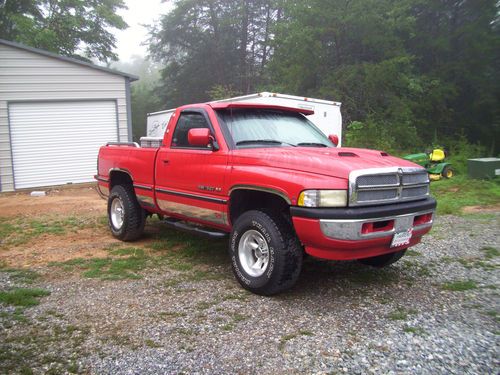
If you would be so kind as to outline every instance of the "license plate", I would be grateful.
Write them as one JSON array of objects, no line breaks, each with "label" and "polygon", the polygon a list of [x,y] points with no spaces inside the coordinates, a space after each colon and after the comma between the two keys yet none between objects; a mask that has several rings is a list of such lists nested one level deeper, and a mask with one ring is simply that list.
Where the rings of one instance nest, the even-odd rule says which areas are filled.
[{"label": "license plate", "polygon": [[392,240],[391,245],[391,247],[396,247],[405,245],[409,244],[412,236],[413,228],[411,228],[407,230],[407,231],[395,233]]}]

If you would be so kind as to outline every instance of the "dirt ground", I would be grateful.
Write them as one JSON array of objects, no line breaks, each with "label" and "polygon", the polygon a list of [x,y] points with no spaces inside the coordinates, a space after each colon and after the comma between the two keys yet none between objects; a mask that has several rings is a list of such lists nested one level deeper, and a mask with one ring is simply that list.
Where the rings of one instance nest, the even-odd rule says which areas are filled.
[{"label": "dirt ground", "polygon": [[39,197],[32,197],[29,192],[12,193],[0,195],[0,217],[5,217],[9,218],[17,216],[21,216],[25,217],[50,214],[79,215],[95,215],[97,216],[106,214],[106,201],[101,198],[98,194],[95,187],[83,186],[74,188],[54,189],[46,190],[47,195]]},{"label": "dirt ground", "polygon": [[[106,253],[102,248],[109,244],[117,242],[102,225],[68,230],[62,235],[42,234],[31,239],[26,243],[22,243],[2,249],[2,241],[0,237],[0,261],[11,267],[20,268],[26,268],[47,264],[51,262],[59,262],[77,258],[103,257]],[[91,225],[92,221],[105,220],[106,210],[106,201],[101,198],[94,187],[85,186],[70,189],[52,190],[47,190],[47,196],[33,197],[27,192],[8,194],[0,196],[0,219],[9,220],[31,220],[50,219],[55,220],[67,217],[76,217]]]}]

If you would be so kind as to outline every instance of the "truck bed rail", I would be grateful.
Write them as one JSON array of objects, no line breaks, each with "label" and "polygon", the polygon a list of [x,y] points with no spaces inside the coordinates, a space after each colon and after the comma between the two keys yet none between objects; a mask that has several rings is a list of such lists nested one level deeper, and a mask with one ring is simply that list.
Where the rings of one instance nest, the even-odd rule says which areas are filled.
[{"label": "truck bed rail", "polygon": [[139,148],[141,146],[136,142],[109,142],[105,144],[107,145],[105,146],[131,146]]}]

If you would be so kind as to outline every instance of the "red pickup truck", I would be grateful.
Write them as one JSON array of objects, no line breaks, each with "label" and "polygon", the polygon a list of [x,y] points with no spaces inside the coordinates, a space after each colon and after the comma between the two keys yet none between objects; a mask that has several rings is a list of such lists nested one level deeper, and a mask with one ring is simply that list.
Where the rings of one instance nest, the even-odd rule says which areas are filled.
[{"label": "red pickup truck", "polygon": [[431,229],[436,202],[429,194],[429,181],[427,173],[422,167],[379,151],[353,148],[337,148],[334,136],[326,137],[308,120],[309,110],[267,105],[232,102],[196,104],[179,107],[171,118],[159,147],[141,147],[135,143],[110,143],[100,149],[98,159],[98,190],[108,201],[109,226],[114,237],[126,241],[135,240],[142,235],[147,215],[159,214],[169,226],[212,237],[229,236],[229,251],[235,277],[244,288],[261,295],[272,295],[290,288],[296,281],[301,270],[304,253],[320,258],[334,260],[356,260],[375,267],[383,267],[401,259],[407,248],[416,244]]}]

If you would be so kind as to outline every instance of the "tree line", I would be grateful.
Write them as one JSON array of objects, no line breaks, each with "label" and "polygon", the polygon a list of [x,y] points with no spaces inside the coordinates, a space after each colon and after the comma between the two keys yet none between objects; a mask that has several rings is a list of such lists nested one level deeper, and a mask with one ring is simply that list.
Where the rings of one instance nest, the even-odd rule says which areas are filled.
[{"label": "tree line", "polygon": [[489,153],[498,153],[500,149],[500,45],[499,4],[495,0],[176,0],[172,11],[164,16],[150,31],[149,45],[151,56],[163,66],[155,93],[163,108],[260,91],[271,91],[341,101],[346,140],[350,145],[391,149],[410,149],[438,143],[444,145],[462,138],[487,146]]},{"label": "tree line", "polygon": [[[132,85],[132,105],[134,137],[145,134],[145,113],[185,104],[265,91],[328,99],[342,102],[344,144],[396,150],[411,150],[435,145],[480,144],[485,154],[497,155],[500,151],[500,3],[496,0],[167,0],[172,3],[172,10],[151,27],[148,41],[150,58],[119,65],[140,74],[141,79]],[[123,0],[0,0],[0,37],[77,58],[98,60],[107,64],[116,59],[114,29],[127,28],[126,22],[115,12],[125,7]]]}]

